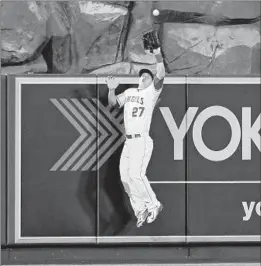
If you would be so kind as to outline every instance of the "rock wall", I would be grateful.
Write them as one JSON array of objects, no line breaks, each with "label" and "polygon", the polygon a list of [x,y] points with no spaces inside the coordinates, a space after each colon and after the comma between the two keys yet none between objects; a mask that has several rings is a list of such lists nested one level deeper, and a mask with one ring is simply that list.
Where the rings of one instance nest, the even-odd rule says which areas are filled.
[{"label": "rock wall", "polygon": [[[137,74],[140,68],[147,67],[155,72],[155,58],[144,53],[141,37],[143,32],[150,29],[158,30],[160,36],[165,65],[168,73],[174,75],[260,75],[260,1],[231,2],[225,1],[188,2],[138,1],[133,2],[125,1],[112,1],[108,2],[92,1],[59,1],[55,2],[47,1],[25,1],[21,2],[7,1],[1,1],[1,57],[2,73],[49,73],[72,74],[88,73],[97,74]],[[153,16],[151,11],[156,8],[161,12],[158,17]]]}]

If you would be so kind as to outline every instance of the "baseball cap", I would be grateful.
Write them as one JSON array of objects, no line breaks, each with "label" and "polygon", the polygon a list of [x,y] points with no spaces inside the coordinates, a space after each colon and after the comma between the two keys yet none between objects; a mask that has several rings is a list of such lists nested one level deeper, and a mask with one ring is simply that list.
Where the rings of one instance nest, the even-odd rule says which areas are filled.
[{"label": "baseball cap", "polygon": [[154,79],[154,76],[152,72],[148,69],[141,69],[139,72],[139,76],[140,78],[142,74],[147,73],[151,76],[152,79]]}]

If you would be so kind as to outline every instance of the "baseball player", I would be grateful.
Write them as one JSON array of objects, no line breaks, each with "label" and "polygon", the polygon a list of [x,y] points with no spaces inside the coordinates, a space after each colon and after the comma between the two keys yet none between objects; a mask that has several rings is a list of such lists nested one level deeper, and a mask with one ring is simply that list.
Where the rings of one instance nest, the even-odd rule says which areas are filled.
[{"label": "baseball player", "polygon": [[158,98],[162,90],[165,74],[165,70],[161,53],[161,49],[157,48],[149,51],[155,55],[157,62],[157,70],[155,78],[151,71],[147,69],[140,70],[139,75],[139,84],[137,88],[129,88],[122,93],[116,96],[114,91],[120,83],[113,77],[107,77],[107,85],[109,89],[108,99],[110,106],[124,107],[124,123],[126,138],[120,161],[120,170],[121,180],[125,190],[129,197],[131,205],[137,218],[137,227],[141,227],[145,221],[152,223],[158,216],[163,207],[154,193],[146,176],[146,170],[150,160],[153,148],[153,141],[149,134],[153,111]]}]

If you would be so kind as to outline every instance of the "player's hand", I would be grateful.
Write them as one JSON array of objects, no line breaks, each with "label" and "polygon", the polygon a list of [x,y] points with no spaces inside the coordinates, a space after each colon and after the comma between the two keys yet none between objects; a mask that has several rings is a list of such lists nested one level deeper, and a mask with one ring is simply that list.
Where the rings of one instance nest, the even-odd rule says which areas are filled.
[{"label": "player's hand", "polygon": [[106,80],[107,85],[109,89],[110,90],[114,90],[118,87],[119,83],[119,81],[112,76],[108,76]]}]

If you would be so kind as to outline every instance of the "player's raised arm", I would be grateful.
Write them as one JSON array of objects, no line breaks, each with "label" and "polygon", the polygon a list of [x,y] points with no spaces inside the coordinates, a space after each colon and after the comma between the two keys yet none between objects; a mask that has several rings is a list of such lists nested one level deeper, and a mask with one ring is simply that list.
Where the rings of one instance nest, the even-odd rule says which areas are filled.
[{"label": "player's raised arm", "polygon": [[161,48],[159,48],[153,51],[153,52],[155,56],[157,61],[156,70],[156,77],[154,79],[154,85],[156,90],[160,90],[162,88],[164,80],[165,74],[165,67],[163,62],[163,58],[161,52]]},{"label": "player's raised arm", "polygon": [[119,84],[119,83],[114,77],[110,76],[106,79],[106,82],[109,89],[108,98],[108,102],[111,107],[115,106],[116,104],[117,106],[117,98],[115,94],[115,91]]},{"label": "player's raised arm", "polygon": [[143,43],[145,51],[146,52],[154,55],[157,61],[156,70],[156,76],[154,80],[154,85],[156,90],[160,90],[162,88],[165,75],[165,69],[163,61],[163,58],[161,53],[160,42],[156,31],[153,30],[148,32],[143,35]]}]

